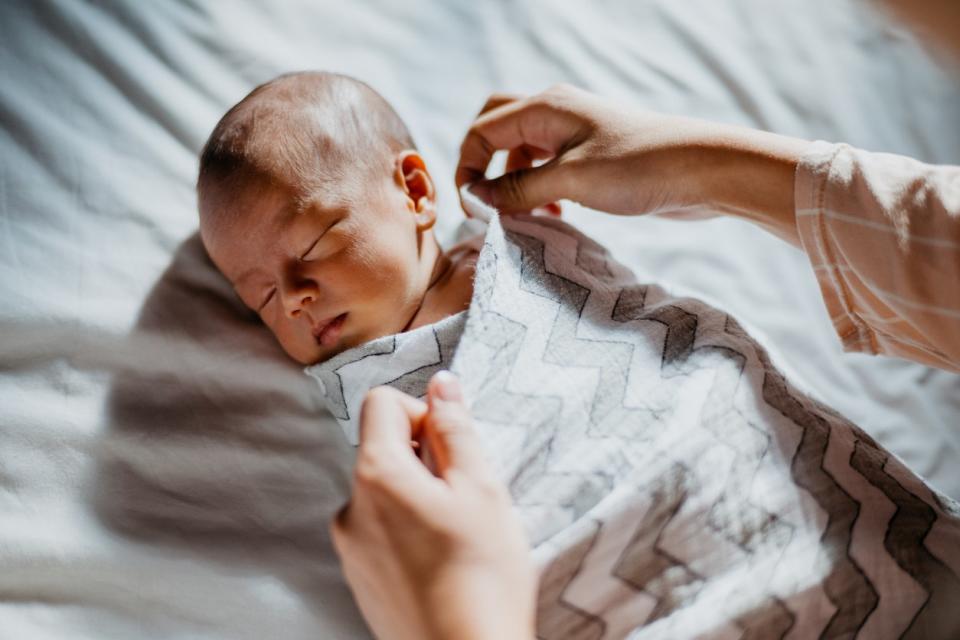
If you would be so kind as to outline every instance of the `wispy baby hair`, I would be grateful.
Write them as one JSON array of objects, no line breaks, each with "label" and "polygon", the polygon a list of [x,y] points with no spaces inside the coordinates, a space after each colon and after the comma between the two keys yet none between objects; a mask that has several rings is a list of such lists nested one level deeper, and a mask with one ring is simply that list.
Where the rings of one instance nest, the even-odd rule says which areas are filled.
[{"label": "wispy baby hair", "polygon": [[201,152],[197,187],[201,214],[224,206],[226,197],[237,193],[250,180],[261,180],[270,185],[288,188],[299,198],[307,199],[318,190],[334,189],[359,171],[390,170],[390,160],[401,150],[416,148],[407,127],[388,102],[368,85],[352,77],[331,72],[307,71],[282,75],[257,87],[226,113],[217,124]]}]

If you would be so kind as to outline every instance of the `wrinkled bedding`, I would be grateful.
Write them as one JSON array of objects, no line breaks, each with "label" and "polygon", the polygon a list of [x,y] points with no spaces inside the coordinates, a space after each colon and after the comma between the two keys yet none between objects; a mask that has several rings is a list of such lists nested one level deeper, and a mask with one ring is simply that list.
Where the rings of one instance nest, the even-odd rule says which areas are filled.
[{"label": "wrinkled bedding", "polygon": [[[534,92],[562,80],[648,107],[906,154],[934,163],[959,161],[960,72],[927,52],[903,29],[859,0],[690,0],[606,0],[590,4],[553,1],[464,3],[437,0],[333,2],[229,0],[173,2],[14,0],[0,6],[0,431],[0,638],[361,638],[366,634],[330,548],[325,523],[346,498],[353,451],[322,403],[318,387],[284,355],[211,267],[197,238],[194,187],[197,153],[221,113],[257,84],[285,71],[320,67],[354,74],[384,93],[408,122],[438,184],[441,238],[449,243],[461,217],[451,177],[462,133],[492,91]],[[646,281],[662,282],[671,295],[692,294],[736,316],[799,388],[840,411],[945,494],[960,497],[960,380],[953,375],[900,361],[842,354],[804,257],[747,225],[721,220],[692,224],[653,219],[620,220],[568,205],[566,215]]]}]

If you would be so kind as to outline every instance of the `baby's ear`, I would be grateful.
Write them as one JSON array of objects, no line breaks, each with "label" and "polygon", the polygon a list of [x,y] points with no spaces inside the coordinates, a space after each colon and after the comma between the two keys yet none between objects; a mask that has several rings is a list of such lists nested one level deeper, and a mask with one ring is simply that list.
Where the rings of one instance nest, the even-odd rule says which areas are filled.
[{"label": "baby's ear", "polygon": [[424,231],[433,227],[436,221],[436,204],[434,184],[427,170],[425,162],[417,151],[407,149],[398,154],[396,164],[396,177],[408,198],[408,209],[416,216],[418,231]]}]

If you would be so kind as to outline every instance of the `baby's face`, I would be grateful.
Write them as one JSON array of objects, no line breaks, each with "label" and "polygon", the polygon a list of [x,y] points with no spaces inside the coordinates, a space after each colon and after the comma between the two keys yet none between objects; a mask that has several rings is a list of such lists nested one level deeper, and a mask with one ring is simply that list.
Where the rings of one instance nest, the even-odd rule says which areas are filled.
[{"label": "baby's face", "polygon": [[323,196],[302,210],[295,212],[292,194],[276,188],[250,189],[251,194],[237,196],[231,219],[214,230],[200,226],[207,252],[247,306],[256,311],[287,353],[301,364],[310,364],[327,359],[344,350],[381,336],[401,332],[415,315],[427,289],[433,265],[421,247],[434,240],[431,232],[418,223],[416,206],[401,186],[386,177],[381,183],[366,185],[350,196]]}]

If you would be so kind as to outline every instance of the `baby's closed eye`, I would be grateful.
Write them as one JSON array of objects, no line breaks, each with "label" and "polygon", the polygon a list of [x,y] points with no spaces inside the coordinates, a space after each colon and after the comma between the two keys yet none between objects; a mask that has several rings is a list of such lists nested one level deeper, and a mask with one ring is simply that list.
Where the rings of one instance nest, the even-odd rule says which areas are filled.
[{"label": "baby's closed eye", "polygon": [[271,287],[263,300],[256,309],[258,313],[262,311],[270,301],[274,298],[276,291],[276,286]]},{"label": "baby's closed eye", "polygon": [[321,248],[326,244],[322,240],[329,238],[328,234],[333,227],[336,226],[339,220],[335,220],[320,233],[313,242],[301,255],[300,260],[304,261],[309,260],[318,259],[322,254]]}]

